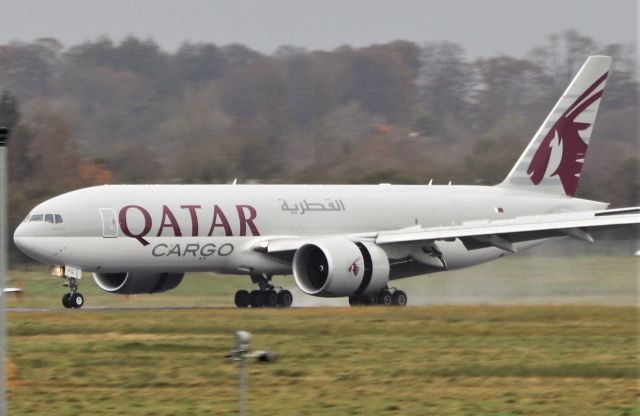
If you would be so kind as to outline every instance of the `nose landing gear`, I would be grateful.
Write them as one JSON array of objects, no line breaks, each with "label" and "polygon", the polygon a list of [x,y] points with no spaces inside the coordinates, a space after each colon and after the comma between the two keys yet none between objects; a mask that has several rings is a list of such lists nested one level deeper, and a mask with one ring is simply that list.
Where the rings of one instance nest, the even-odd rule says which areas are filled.
[{"label": "nose landing gear", "polygon": [[62,296],[62,303],[65,308],[75,308],[73,309],[81,308],[84,304],[84,296],[78,292],[79,281],[82,275],[82,270],[79,268],[71,266],[59,265],[51,265],[49,269],[49,273],[54,276],[61,278],[65,280],[64,286],[69,288],[69,293]]},{"label": "nose landing gear", "polygon": [[236,292],[234,300],[237,307],[242,308],[253,307],[251,308],[268,307],[290,307],[293,301],[293,297],[290,291],[274,286],[271,282],[272,276],[267,274],[252,274],[250,276],[253,283],[259,285],[259,289],[250,292],[246,290],[240,290]]},{"label": "nose landing gear", "polygon": [[78,279],[70,277],[65,277],[68,282],[64,284],[69,288],[69,293],[65,294],[62,298],[62,303],[65,308],[75,308],[73,309],[81,308],[84,304],[84,298],[82,294],[78,292]]}]

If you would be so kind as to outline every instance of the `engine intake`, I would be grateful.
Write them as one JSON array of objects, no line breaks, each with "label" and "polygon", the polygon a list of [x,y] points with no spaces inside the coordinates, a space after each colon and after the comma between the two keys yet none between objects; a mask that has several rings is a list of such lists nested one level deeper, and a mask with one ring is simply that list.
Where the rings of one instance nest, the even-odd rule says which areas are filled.
[{"label": "engine intake", "polygon": [[293,264],[294,279],[301,290],[310,295],[325,297],[337,297],[377,293],[387,285],[389,278],[389,262],[386,253],[378,246],[372,243],[354,242],[348,239],[332,238],[315,240],[299,248],[294,255]]},{"label": "engine intake", "polygon": [[128,294],[158,293],[167,291],[176,288],[181,282],[185,273],[162,273],[140,272],[130,272],[128,273],[93,273],[93,277],[97,285],[103,290],[111,293]]}]

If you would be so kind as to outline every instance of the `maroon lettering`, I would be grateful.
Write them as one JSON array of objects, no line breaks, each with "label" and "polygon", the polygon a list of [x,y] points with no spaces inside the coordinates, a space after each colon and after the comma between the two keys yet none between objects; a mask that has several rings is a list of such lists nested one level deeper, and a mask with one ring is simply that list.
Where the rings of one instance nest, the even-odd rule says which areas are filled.
[{"label": "maroon lettering", "polygon": [[[253,221],[257,215],[255,208],[251,206],[247,205],[236,205],[236,208],[238,215],[240,223],[240,236],[246,236],[247,227],[250,229],[253,236],[259,236],[260,234],[258,230]],[[249,212],[247,217],[245,210]]]},{"label": "maroon lettering", "polygon": [[[119,219],[120,227],[124,234],[129,237],[137,239],[144,247],[150,243],[144,238],[148,234],[151,229],[152,225],[152,220],[150,215],[148,211],[144,208],[140,206],[134,205],[129,205],[122,208],[119,212]],[[133,234],[130,230],[127,220],[127,213],[129,209],[136,209],[143,215],[144,221],[144,226],[142,231],[137,234]]]},{"label": "maroon lettering", "polygon": [[175,236],[182,236],[182,234],[179,226],[174,215],[169,208],[165,205],[163,205],[163,209],[161,223],[157,234],[158,238],[162,233],[164,228],[172,228],[173,232]]},{"label": "maroon lettering", "polygon": [[181,205],[182,210],[183,209],[187,209],[189,212],[191,218],[192,226],[192,236],[198,236],[199,234],[199,226],[198,219],[196,211],[196,209],[200,209],[202,207],[199,205]]},{"label": "maroon lettering", "polygon": [[[225,215],[218,205],[214,205],[214,211],[212,223],[209,231],[208,236],[212,236],[214,232],[216,226],[221,226],[224,228],[226,236],[232,236],[233,234],[231,228],[227,219]],[[218,218],[220,219],[220,222],[217,222]]]}]

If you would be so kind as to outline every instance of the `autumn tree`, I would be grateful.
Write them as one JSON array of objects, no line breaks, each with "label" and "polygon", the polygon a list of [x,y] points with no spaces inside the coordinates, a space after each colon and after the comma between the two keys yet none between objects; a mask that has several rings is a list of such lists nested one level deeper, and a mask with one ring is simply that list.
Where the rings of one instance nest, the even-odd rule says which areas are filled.
[{"label": "autumn tree", "polygon": [[419,99],[421,105],[424,110],[438,117],[448,115],[461,119],[466,108],[473,84],[472,67],[465,59],[463,48],[459,45],[449,42],[433,42],[422,45],[420,55],[421,65],[417,79]]}]

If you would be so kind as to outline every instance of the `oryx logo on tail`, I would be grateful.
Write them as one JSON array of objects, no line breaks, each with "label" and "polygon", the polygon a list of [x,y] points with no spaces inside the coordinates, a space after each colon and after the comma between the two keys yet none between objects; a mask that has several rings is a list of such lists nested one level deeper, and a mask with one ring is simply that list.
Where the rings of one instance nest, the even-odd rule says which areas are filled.
[{"label": "oryx logo on tail", "polygon": [[579,133],[589,128],[593,122],[579,122],[575,119],[602,97],[603,89],[596,91],[606,80],[608,72],[606,72],[584,91],[560,117],[546,135],[534,155],[526,171],[534,185],[538,185],[547,177],[558,176],[566,195],[574,196],[576,191],[588,144]]},{"label": "oryx logo on tail", "polygon": [[571,197],[575,195],[587,150],[611,63],[611,58],[606,56],[589,56],[540,126],[524,151],[500,186]]}]

